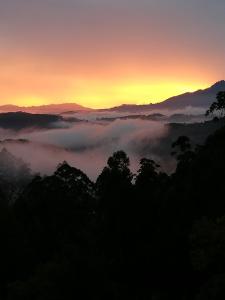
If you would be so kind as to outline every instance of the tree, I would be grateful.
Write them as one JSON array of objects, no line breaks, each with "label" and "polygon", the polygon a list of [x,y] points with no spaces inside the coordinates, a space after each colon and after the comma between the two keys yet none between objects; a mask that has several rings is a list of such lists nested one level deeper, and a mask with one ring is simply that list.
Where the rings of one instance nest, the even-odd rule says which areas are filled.
[{"label": "tree", "polygon": [[190,163],[193,159],[195,154],[192,150],[192,145],[191,147],[190,139],[186,136],[180,136],[176,141],[172,143],[172,148],[173,148],[177,149],[171,153],[173,157],[175,155],[178,162],[177,167],[177,172],[179,173],[188,167]]},{"label": "tree", "polygon": [[151,159],[144,158],[140,160],[140,168],[136,177],[135,186],[136,196],[136,200],[138,204],[135,209],[137,214],[139,211],[139,219],[140,223],[146,222],[146,226],[150,226],[154,223],[157,216],[156,212],[157,208],[160,204],[159,198],[167,184],[168,180],[168,176],[164,173],[159,171],[160,166],[155,161]]},{"label": "tree", "polygon": [[81,239],[82,234],[88,234],[90,222],[93,226],[95,216],[94,185],[84,173],[78,169],[71,167],[65,162],[58,167],[58,168],[52,176],[41,177],[37,177],[28,185],[15,204],[15,212],[19,220],[25,229],[30,241],[30,246],[34,252],[40,253],[35,259],[45,261],[51,257],[53,253],[59,251],[63,248],[65,244],[75,243],[76,239]]},{"label": "tree", "polygon": [[225,216],[223,216],[214,220],[204,217],[194,223],[190,238],[191,244],[191,257],[194,268],[199,271],[209,273],[223,273],[225,266]]},{"label": "tree", "polygon": [[116,274],[116,280],[128,280],[128,274],[125,275],[127,263],[124,262],[128,260],[128,254],[131,249],[131,240],[132,232],[131,228],[134,221],[132,218],[133,202],[133,192],[132,180],[133,176],[129,168],[129,158],[124,151],[117,151],[108,160],[107,165],[103,170],[96,182],[97,192],[99,200],[99,210],[101,230],[100,246],[104,252],[108,262],[112,265],[109,272]]},{"label": "tree", "polygon": [[143,216],[145,216],[148,223],[153,222],[156,216],[155,210],[160,204],[159,199],[168,183],[168,175],[158,170],[161,167],[155,161],[151,159],[144,158],[140,160],[140,168],[136,177],[135,186],[136,196],[138,203],[136,211],[140,210],[140,216],[143,220]]},{"label": "tree", "polygon": [[138,174],[136,180],[136,185],[142,184],[146,184],[145,183],[144,181],[148,181],[148,183],[153,180],[157,177],[157,170],[160,166],[153,160],[145,158],[144,158],[140,160],[140,169],[138,170]]},{"label": "tree", "polygon": [[225,113],[225,91],[222,91],[217,94],[216,101],[212,103],[210,107],[206,112],[206,116],[208,116],[212,114],[217,111],[219,112],[221,117],[223,117]]},{"label": "tree", "polygon": [[184,154],[187,151],[191,149],[190,139],[186,136],[179,136],[177,140],[172,144],[172,148],[176,148],[179,150],[177,151],[172,152],[172,155],[177,155],[177,159],[179,160],[180,159],[180,155]]},{"label": "tree", "polygon": [[204,284],[200,280],[201,286],[199,292],[195,300],[212,300],[210,299],[220,300],[224,299],[225,295],[225,226],[225,216],[214,219],[210,218],[204,217],[194,223],[190,236],[191,254],[191,261],[195,270],[200,274],[204,275]]},{"label": "tree", "polygon": [[31,181],[33,176],[29,167],[22,159],[18,158],[13,155],[5,148],[3,148],[0,152],[0,186],[3,192],[6,199],[9,203],[13,203],[26,185]]},{"label": "tree", "polygon": [[124,151],[117,151],[110,157],[109,158],[107,162],[107,166],[105,167],[100,175],[97,179],[96,184],[98,192],[101,196],[104,196],[104,194],[109,194],[111,195],[118,194],[119,190],[121,192],[125,187],[130,186],[133,176],[129,168],[130,162],[129,158]]}]

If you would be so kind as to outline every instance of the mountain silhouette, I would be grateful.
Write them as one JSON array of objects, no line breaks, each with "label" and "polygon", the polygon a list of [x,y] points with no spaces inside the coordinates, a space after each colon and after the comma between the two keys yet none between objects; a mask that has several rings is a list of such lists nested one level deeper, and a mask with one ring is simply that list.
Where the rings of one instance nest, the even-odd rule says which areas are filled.
[{"label": "mountain silhouette", "polygon": [[58,122],[63,121],[63,117],[57,115],[43,114],[33,114],[22,112],[9,112],[7,113],[0,113],[0,128],[7,129],[16,130],[20,130],[30,128],[42,129],[45,128],[55,128],[56,124],[58,124]]},{"label": "mountain silhouette", "polygon": [[225,91],[225,81],[221,80],[210,87],[206,89],[197,91],[192,93],[187,93],[173,97],[170,98],[161,103],[153,105],[155,106],[153,107],[161,107],[170,109],[183,108],[188,106],[197,107],[204,107],[206,108],[210,106],[215,100],[216,94],[221,91]]},{"label": "mountain silhouette", "polygon": [[210,87],[206,89],[202,90],[198,90],[194,92],[190,92],[169,98],[162,102],[154,104],[151,103],[146,105],[124,105],[118,106],[108,110],[114,111],[123,112],[143,112],[147,110],[165,109],[169,109],[173,110],[178,109],[183,109],[187,107],[197,107],[208,108],[215,100],[217,93],[221,91],[225,91],[225,81],[221,80]]},{"label": "mountain silhouette", "polygon": [[37,106],[29,106],[25,107],[13,105],[9,104],[10,105],[4,105],[0,106],[0,112],[17,112],[21,111],[29,113],[42,114],[60,114],[66,111],[71,111],[75,112],[82,111],[89,111],[92,109],[77,104],[75,103],[64,103],[60,104],[53,104]]},{"label": "mountain silhouette", "polygon": [[[217,82],[207,89],[199,90],[192,92],[185,93],[180,95],[171,97],[159,103],[153,104],[152,103],[144,105],[125,104],[107,109],[99,109],[96,111],[106,111],[129,112],[143,112],[147,110],[168,109],[174,110],[177,109],[183,109],[187,107],[197,107],[208,108],[215,100],[217,93],[221,91],[225,91],[225,79]],[[94,111],[96,110],[74,103],[64,103],[60,104],[53,104],[37,106],[29,106],[25,107],[13,105],[4,105],[0,106],[0,112],[17,112],[21,111],[24,112],[38,114],[69,114],[84,111]]]}]

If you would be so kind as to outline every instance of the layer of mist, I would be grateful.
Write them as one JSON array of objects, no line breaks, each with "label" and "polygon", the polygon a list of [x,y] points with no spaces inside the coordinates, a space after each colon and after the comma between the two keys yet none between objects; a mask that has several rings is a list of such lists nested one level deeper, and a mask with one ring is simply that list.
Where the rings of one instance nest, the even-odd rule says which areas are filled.
[{"label": "layer of mist", "polygon": [[[133,118],[121,113],[111,112],[95,112],[77,113],[69,112],[62,116],[63,122],[61,118],[50,128],[44,128],[43,126],[20,129],[19,131],[15,129],[0,129],[0,149],[5,147],[14,155],[22,158],[25,162],[30,164],[32,171],[44,174],[49,174],[54,171],[58,164],[65,160],[71,165],[81,169],[94,180],[98,176],[105,165],[109,156],[114,152],[118,150],[123,150],[129,155],[131,162],[131,169],[135,172],[138,168],[139,160],[143,157],[151,158],[158,162],[163,170],[170,172],[174,170],[175,166],[175,161],[170,155],[170,146],[182,129],[177,131],[174,136],[170,126],[168,126],[169,120],[173,121],[174,115],[181,123],[193,118],[194,122],[202,122],[204,119],[203,110],[188,108],[184,110],[154,112],[157,116],[161,114],[165,117],[154,120],[148,119],[144,119],[147,113],[141,115]],[[152,117],[154,113],[151,111]]]}]

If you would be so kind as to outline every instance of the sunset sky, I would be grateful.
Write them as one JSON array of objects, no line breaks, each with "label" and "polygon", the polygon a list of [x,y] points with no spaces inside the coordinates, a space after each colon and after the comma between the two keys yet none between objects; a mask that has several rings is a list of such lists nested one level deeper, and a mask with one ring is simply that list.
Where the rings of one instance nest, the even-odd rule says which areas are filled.
[{"label": "sunset sky", "polygon": [[0,0],[0,104],[35,105],[52,103],[73,102],[92,107],[108,107],[125,103],[135,103],[139,104],[160,101],[174,95],[207,87],[217,81],[225,78],[225,0],[67,0]]}]

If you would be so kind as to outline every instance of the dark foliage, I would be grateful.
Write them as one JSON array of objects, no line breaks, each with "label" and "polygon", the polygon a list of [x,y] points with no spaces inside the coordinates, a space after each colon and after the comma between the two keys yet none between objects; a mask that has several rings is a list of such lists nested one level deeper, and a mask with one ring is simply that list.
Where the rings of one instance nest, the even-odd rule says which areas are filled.
[{"label": "dark foliage", "polygon": [[[225,296],[225,187],[224,183],[225,173],[225,126],[208,138],[205,144],[194,149],[189,138],[183,135],[172,144],[174,155],[177,160],[177,168],[174,174],[168,175],[161,171],[160,166],[150,158],[141,159],[138,174],[132,174],[129,168],[129,159],[125,152],[120,151],[113,153],[95,184],[81,171],[70,166],[65,162],[61,164],[53,175],[44,177],[37,176],[31,180],[28,167],[4,150],[0,154],[0,224],[1,247],[0,252],[0,298],[6,300],[43,300],[86,299],[100,300],[147,299],[222,300]],[[14,201],[9,201],[8,194],[9,185],[3,184],[5,180],[21,187],[14,197]],[[29,180],[22,183],[18,180],[23,172]]]},{"label": "dark foliage", "polygon": [[206,112],[206,116],[207,116],[216,112],[219,112],[222,117],[224,116],[225,110],[225,91],[221,91],[217,94],[216,101],[212,103],[210,107]]}]

